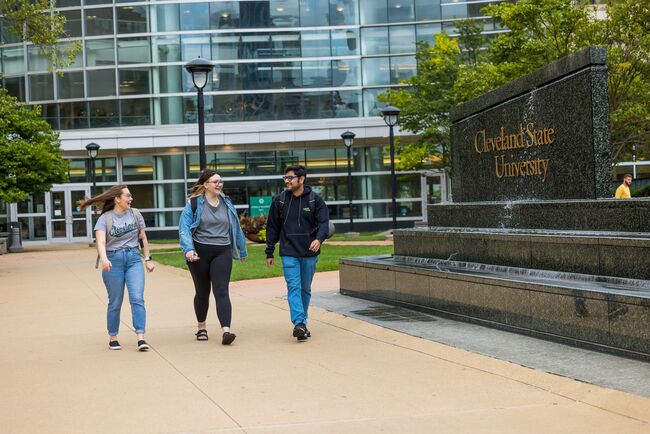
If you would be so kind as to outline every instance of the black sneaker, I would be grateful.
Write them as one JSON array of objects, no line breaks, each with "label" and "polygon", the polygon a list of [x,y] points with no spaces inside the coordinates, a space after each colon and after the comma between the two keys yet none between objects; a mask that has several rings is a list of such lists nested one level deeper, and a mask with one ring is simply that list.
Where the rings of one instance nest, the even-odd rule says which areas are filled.
[{"label": "black sneaker", "polygon": [[306,340],[307,338],[307,330],[306,326],[302,323],[298,323],[300,324],[295,325],[293,331],[293,337],[296,337],[299,341]]},{"label": "black sneaker", "polygon": [[149,346],[146,342],[145,340],[139,340],[137,344],[138,350],[139,351],[143,352],[148,351],[150,347]]},{"label": "black sneaker", "polygon": [[114,340],[109,342],[109,349],[112,350],[121,350],[121,346],[117,340]]}]

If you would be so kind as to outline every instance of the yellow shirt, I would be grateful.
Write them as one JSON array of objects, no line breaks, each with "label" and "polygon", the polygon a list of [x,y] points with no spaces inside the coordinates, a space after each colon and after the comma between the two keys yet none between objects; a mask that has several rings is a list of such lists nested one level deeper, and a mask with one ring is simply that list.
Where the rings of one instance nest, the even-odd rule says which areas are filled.
[{"label": "yellow shirt", "polygon": [[622,199],[632,198],[631,197],[631,195],[629,187],[624,183],[623,182],[616,190],[615,194],[615,198]]}]

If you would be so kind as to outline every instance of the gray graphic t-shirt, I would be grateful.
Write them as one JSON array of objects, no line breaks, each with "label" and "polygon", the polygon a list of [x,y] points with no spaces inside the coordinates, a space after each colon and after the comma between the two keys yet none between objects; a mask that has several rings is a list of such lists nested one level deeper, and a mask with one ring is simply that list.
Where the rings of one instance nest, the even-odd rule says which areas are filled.
[{"label": "gray graphic t-shirt", "polygon": [[[109,234],[107,234],[106,251],[118,250],[127,247],[138,247],[138,226],[133,217],[138,214],[140,228],[145,228],[145,223],[142,217],[139,213],[135,213],[131,210],[127,210],[121,216],[114,211],[109,211],[112,215],[112,226]],[[106,215],[109,213],[104,213],[99,218],[95,226],[95,230],[100,230],[106,232]]]}]

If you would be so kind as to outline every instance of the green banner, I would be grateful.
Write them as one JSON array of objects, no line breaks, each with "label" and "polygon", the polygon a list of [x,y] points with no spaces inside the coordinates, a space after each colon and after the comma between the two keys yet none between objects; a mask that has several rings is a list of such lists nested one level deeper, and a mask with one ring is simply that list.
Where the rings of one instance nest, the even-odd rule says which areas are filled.
[{"label": "green banner", "polygon": [[272,196],[250,196],[250,216],[252,217],[259,216],[268,215],[272,200]]}]

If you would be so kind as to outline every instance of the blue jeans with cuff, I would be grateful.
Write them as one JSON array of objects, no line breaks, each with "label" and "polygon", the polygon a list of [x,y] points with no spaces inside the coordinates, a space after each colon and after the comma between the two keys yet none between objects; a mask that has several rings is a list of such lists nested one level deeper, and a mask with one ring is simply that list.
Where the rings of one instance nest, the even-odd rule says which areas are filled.
[{"label": "blue jeans with cuff", "polygon": [[117,336],[119,329],[121,308],[123,301],[125,284],[128,290],[129,300],[131,306],[133,327],[136,333],[145,333],[146,313],[143,296],[145,282],[144,269],[138,248],[125,248],[119,250],[107,252],[107,257],[112,265],[109,272],[102,271],[102,277],[107,290],[109,302],[107,312],[107,328],[110,336]]},{"label": "blue jeans with cuff", "polygon": [[287,284],[288,296],[288,303],[290,308],[291,322],[295,325],[302,323],[306,325],[308,317],[308,311],[311,295],[311,285],[316,269],[316,265],[318,261],[318,256],[310,257],[300,257],[282,256],[281,258],[285,280]]}]

